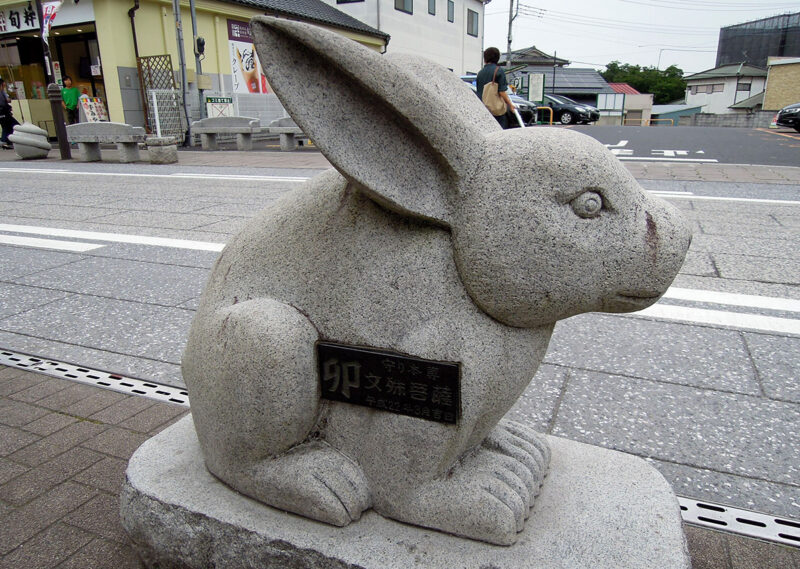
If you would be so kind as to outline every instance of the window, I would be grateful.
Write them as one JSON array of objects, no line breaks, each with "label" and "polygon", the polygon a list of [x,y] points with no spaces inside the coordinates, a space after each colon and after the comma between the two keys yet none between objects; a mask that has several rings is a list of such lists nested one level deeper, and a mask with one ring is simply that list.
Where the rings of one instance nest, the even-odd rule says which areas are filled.
[{"label": "window", "polygon": [[450,22],[454,22],[454,10],[455,12],[454,0],[448,0],[447,7],[447,20]]},{"label": "window", "polygon": [[432,15],[436,15],[436,0],[428,0],[428,13]]},{"label": "window", "polygon": [[467,14],[468,15],[467,22],[467,34],[471,36],[478,37],[479,33],[479,16],[477,12],[468,9]]},{"label": "window", "polygon": [[401,11],[405,12],[409,14],[413,14],[413,0],[395,0],[395,9]]},{"label": "window", "polygon": [[720,83],[715,84],[695,85],[689,87],[690,93],[693,94],[697,94],[723,92],[724,88],[724,84]]},{"label": "window", "polygon": [[739,83],[737,86],[737,91],[748,91],[748,93],[751,89],[751,83]]}]

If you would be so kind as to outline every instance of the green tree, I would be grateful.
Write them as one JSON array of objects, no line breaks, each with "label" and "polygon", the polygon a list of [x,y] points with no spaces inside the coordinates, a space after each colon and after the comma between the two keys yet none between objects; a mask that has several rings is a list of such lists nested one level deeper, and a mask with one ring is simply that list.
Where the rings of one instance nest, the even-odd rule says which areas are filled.
[{"label": "green tree", "polygon": [[654,67],[644,67],[612,61],[600,75],[608,82],[627,83],[642,93],[653,93],[655,104],[666,104],[675,100],[682,99],[685,95],[686,84],[683,78],[683,71],[674,64],[664,70],[659,70]]}]

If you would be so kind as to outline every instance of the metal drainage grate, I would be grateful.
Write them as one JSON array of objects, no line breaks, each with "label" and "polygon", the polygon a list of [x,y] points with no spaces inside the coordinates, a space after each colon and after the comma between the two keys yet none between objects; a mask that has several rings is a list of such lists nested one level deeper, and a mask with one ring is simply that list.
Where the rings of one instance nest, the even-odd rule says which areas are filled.
[{"label": "metal drainage grate", "polygon": [[683,520],[688,523],[730,532],[774,542],[800,547],[800,522],[707,502],[702,502],[682,497],[678,497]]},{"label": "metal drainage grate", "polygon": [[4,350],[0,350],[0,365],[25,369],[42,373],[51,376],[100,387],[131,395],[136,395],[160,401],[189,407],[188,392],[182,389],[154,383],[119,375],[55,361],[39,358],[24,354]]}]

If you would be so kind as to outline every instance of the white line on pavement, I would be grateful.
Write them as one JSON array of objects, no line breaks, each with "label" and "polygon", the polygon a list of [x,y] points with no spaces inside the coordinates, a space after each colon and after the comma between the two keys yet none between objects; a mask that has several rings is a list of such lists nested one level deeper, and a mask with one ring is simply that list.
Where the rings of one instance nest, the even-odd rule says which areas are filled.
[{"label": "white line on pavement", "polygon": [[303,177],[240,175],[225,175],[215,174],[193,173],[154,174],[136,173],[90,172],[49,169],[2,168],[1,168],[0,172],[7,172],[64,175],[89,176],[116,177],[149,178],[174,179],[176,178],[187,179],[220,179],[264,181],[302,183],[309,179],[309,177]]},{"label": "white line on pavement", "polygon": [[84,252],[104,247],[104,245],[92,243],[63,241],[59,240],[44,239],[9,235],[0,235],[0,244],[40,248],[76,252]]},{"label": "white line on pavement", "polygon": [[637,157],[620,155],[616,157],[621,161],[636,161],[659,162],[674,162],[697,163],[718,163],[718,159],[679,158],[649,157]]},{"label": "white line on pavement", "polygon": [[800,300],[784,298],[730,293],[697,289],[689,289],[674,287],[670,287],[664,296],[665,298],[703,303],[709,303],[752,308],[757,308],[789,312],[800,312]]},{"label": "white line on pavement", "polygon": [[702,324],[785,334],[800,335],[800,320],[734,312],[728,312],[671,305],[657,304],[643,310],[630,315],[635,316],[651,317],[659,319],[683,321],[696,324]]},{"label": "white line on pavement", "polygon": [[728,197],[712,196],[682,195],[676,194],[674,195],[666,195],[665,198],[686,199],[698,200],[715,201],[741,202],[754,203],[784,205],[800,205],[800,201],[786,200],[751,198],[742,198]]},{"label": "white line on pavement", "polygon": [[135,235],[51,228],[18,225],[0,224],[0,231],[7,232],[32,234],[80,239],[95,240],[166,247],[183,249],[209,251],[220,251],[224,248],[224,244],[218,243]]}]

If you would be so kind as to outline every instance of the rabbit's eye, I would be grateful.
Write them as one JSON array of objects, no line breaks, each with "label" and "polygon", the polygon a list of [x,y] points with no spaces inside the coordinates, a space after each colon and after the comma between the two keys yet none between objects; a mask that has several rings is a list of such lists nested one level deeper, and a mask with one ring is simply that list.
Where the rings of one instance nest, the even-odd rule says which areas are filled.
[{"label": "rabbit's eye", "polygon": [[570,204],[575,214],[583,218],[592,218],[599,215],[603,208],[603,198],[599,193],[592,191],[586,191],[571,201]]}]

